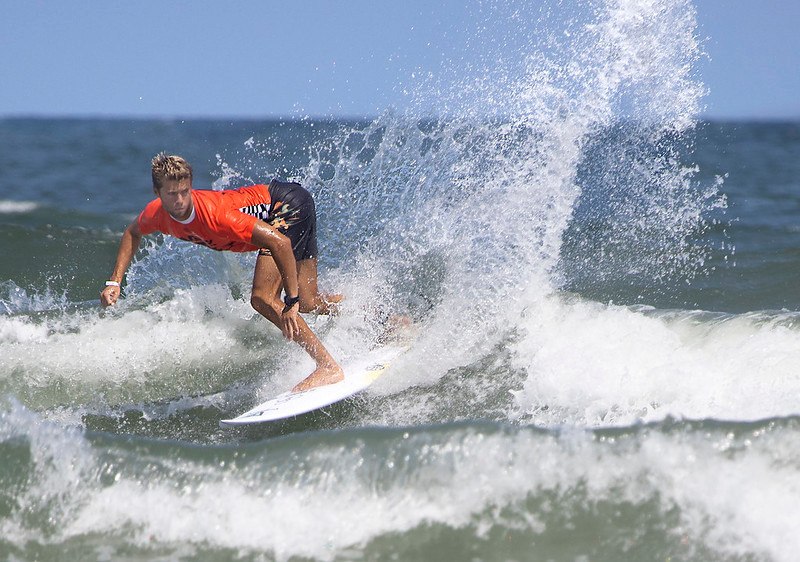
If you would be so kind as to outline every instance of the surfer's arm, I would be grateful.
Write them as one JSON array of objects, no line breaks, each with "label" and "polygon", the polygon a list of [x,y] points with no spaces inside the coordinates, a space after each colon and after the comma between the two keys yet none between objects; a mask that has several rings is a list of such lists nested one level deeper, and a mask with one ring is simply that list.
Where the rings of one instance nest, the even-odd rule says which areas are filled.
[{"label": "surfer's arm", "polygon": [[[251,243],[260,248],[269,250],[281,276],[283,288],[287,297],[294,298],[299,297],[299,291],[297,267],[289,238],[282,234],[276,229],[262,221],[256,221],[253,227]],[[297,320],[299,306],[295,304],[285,307],[282,314],[283,324],[283,333],[287,338],[292,339],[300,332]]]},{"label": "surfer's arm", "polygon": [[114,269],[108,281],[115,284],[107,285],[100,295],[100,301],[102,306],[107,306],[115,304],[120,294],[121,290],[120,285],[124,275],[140,245],[142,235],[139,228],[137,218],[129,225],[123,234],[119,248]]}]

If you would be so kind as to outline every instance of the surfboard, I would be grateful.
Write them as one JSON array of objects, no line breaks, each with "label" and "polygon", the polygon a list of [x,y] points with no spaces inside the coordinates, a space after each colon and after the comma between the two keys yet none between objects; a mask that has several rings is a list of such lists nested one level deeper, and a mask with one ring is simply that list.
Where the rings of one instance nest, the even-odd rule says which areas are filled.
[{"label": "surfboard", "polygon": [[343,364],[344,380],[337,383],[322,386],[299,392],[284,392],[264,402],[235,418],[219,421],[221,427],[228,427],[274,421],[296,416],[325,407],[350,397],[365,389],[387,370],[394,360],[407,350],[410,346],[385,346],[373,350],[365,355]]}]

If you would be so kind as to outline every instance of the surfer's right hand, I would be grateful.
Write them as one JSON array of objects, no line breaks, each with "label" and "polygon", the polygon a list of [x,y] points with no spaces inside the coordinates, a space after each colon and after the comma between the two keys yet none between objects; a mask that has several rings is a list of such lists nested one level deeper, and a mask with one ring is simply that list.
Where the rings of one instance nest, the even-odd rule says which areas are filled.
[{"label": "surfer's right hand", "polygon": [[100,302],[101,306],[106,307],[115,304],[118,298],[121,291],[119,287],[113,286],[107,286],[100,294]]}]

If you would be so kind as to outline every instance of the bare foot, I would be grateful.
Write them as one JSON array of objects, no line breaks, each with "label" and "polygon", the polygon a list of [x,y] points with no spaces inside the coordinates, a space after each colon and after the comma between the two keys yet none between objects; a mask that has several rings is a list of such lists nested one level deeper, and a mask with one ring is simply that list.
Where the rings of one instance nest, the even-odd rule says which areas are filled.
[{"label": "bare foot", "polygon": [[291,392],[299,392],[326,385],[342,381],[344,377],[342,369],[337,365],[331,365],[327,366],[320,366],[305,379],[296,385]]},{"label": "bare foot", "polygon": [[395,315],[391,315],[383,324],[384,331],[377,337],[377,343],[382,344],[386,343],[394,336],[411,325],[411,320],[407,316]]},{"label": "bare foot", "polygon": [[325,294],[320,294],[313,312],[317,314],[330,315],[334,316],[339,314],[341,302],[343,299],[343,295],[339,294],[333,294],[323,293]]}]

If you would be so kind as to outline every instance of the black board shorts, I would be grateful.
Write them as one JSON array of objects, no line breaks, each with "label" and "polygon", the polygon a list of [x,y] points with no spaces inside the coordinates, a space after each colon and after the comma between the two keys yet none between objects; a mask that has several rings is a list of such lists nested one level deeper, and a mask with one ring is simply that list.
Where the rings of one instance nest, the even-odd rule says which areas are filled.
[{"label": "black board shorts", "polygon": [[[266,222],[290,239],[294,256],[297,261],[307,259],[316,258],[318,254],[317,241],[315,205],[311,194],[298,183],[290,183],[273,180],[268,187],[271,201],[268,218]],[[270,251],[266,249],[261,249],[258,255],[271,255]]]}]

